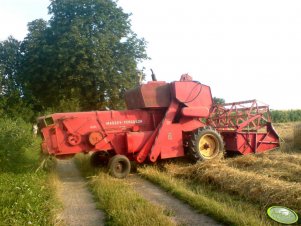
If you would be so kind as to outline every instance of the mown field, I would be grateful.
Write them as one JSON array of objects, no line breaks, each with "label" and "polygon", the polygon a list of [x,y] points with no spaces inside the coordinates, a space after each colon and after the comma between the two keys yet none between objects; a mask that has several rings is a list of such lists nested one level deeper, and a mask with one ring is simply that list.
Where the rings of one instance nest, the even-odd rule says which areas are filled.
[{"label": "mown field", "polygon": [[242,156],[220,160],[191,164],[184,161],[171,161],[160,163],[154,166],[146,166],[138,168],[140,175],[157,184],[177,197],[188,203],[196,209],[213,217],[221,222],[232,225],[279,225],[267,217],[266,212],[267,208],[272,205],[282,205],[291,208],[301,215],[301,150],[294,145],[301,138],[295,137],[294,129],[298,123],[274,124],[277,131],[285,142],[280,149],[261,154]]},{"label": "mown field", "polygon": [[0,204],[1,208],[0,213],[0,225],[58,225],[55,215],[59,208],[58,204],[55,197],[55,175],[49,171],[39,170],[36,172],[39,166],[39,162],[40,140],[33,137],[31,130],[31,125],[26,123],[21,120],[2,119],[0,121]]}]

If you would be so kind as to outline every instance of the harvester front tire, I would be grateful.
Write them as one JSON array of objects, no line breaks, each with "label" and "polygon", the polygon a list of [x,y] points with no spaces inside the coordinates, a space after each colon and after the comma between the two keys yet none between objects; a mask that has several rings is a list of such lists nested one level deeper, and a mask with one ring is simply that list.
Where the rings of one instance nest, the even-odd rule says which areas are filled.
[{"label": "harvester front tire", "polygon": [[109,174],[114,177],[119,178],[124,178],[129,174],[131,169],[131,165],[129,160],[126,156],[122,155],[116,155],[112,157],[109,162]]},{"label": "harvester front tire", "polygon": [[212,159],[221,158],[224,156],[224,143],[222,138],[220,134],[215,130],[210,127],[204,127],[206,128],[199,129],[195,132],[192,135],[190,140],[189,141],[188,150],[188,154],[191,159],[196,162],[199,161],[203,161]]}]

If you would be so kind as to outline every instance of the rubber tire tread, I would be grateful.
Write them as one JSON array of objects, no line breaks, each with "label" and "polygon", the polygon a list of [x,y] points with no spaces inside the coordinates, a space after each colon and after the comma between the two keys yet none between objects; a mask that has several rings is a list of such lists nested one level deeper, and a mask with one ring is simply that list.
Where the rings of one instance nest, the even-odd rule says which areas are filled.
[{"label": "rubber tire tread", "polygon": [[[109,174],[114,177],[121,179],[126,177],[130,172],[131,168],[131,164],[129,160],[126,156],[122,155],[115,155],[110,159],[108,164]],[[121,161],[124,166],[124,168],[122,172],[116,172],[115,169],[114,165],[119,163]]]},{"label": "rubber tire tread", "polygon": [[200,128],[195,132],[193,133],[191,138],[188,143],[188,155],[191,160],[195,162],[200,161],[204,161],[209,160],[202,156],[198,150],[198,146],[197,146],[201,137],[204,135],[209,133],[209,134],[213,135],[217,139],[219,147],[219,149],[218,153],[213,159],[223,158],[225,153],[224,144],[223,140],[219,132],[218,132],[214,129],[211,127],[203,127],[205,128]]}]

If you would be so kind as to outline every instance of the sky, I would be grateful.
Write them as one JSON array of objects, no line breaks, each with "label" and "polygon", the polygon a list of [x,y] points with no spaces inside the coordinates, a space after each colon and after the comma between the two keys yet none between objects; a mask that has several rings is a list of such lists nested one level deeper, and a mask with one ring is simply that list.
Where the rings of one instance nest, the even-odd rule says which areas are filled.
[{"label": "sky", "polygon": [[[147,53],[151,60],[142,62],[139,67],[145,67],[146,79],[151,80],[150,67],[154,70],[158,80],[163,80],[169,82],[179,80],[181,74],[187,73],[191,75],[193,79],[210,86],[213,96],[223,98],[228,102],[256,99],[269,104],[271,109],[301,109],[301,56],[301,0],[254,0],[250,1],[240,0],[152,0],[119,0],[118,3],[127,13],[131,13],[132,30],[148,42]],[[50,19],[47,13],[48,0],[0,0],[0,40],[5,40],[10,34],[19,40],[23,40],[27,32],[27,23],[38,18]]]}]

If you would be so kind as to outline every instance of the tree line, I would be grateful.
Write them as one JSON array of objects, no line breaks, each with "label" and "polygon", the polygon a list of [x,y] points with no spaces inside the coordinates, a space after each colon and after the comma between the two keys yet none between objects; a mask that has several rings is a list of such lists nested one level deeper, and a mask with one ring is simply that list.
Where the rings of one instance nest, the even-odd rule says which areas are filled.
[{"label": "tree line", "polygon": [[12,37],[0,42],[0,116],[19,117],[30,120],[42,113],[64,111],[83,111],[108,108],[115,109],[123,108],[124,102],[121,97],[126,90],[138,84],[137,69],[138,63],[147,58],[145,40],[139,37],[131,30],[130,15],[126,13],[118,6],[114,0],[52,0],[48,8],[51,18],[47,21],[40,18],[28,23],[28,34],[21,42]]},{"label": "tree line", "polygon": [[277,123],[288,122],[292,122],[301,121],[301,110],[271,110],[271,113],[272,121]]}]

